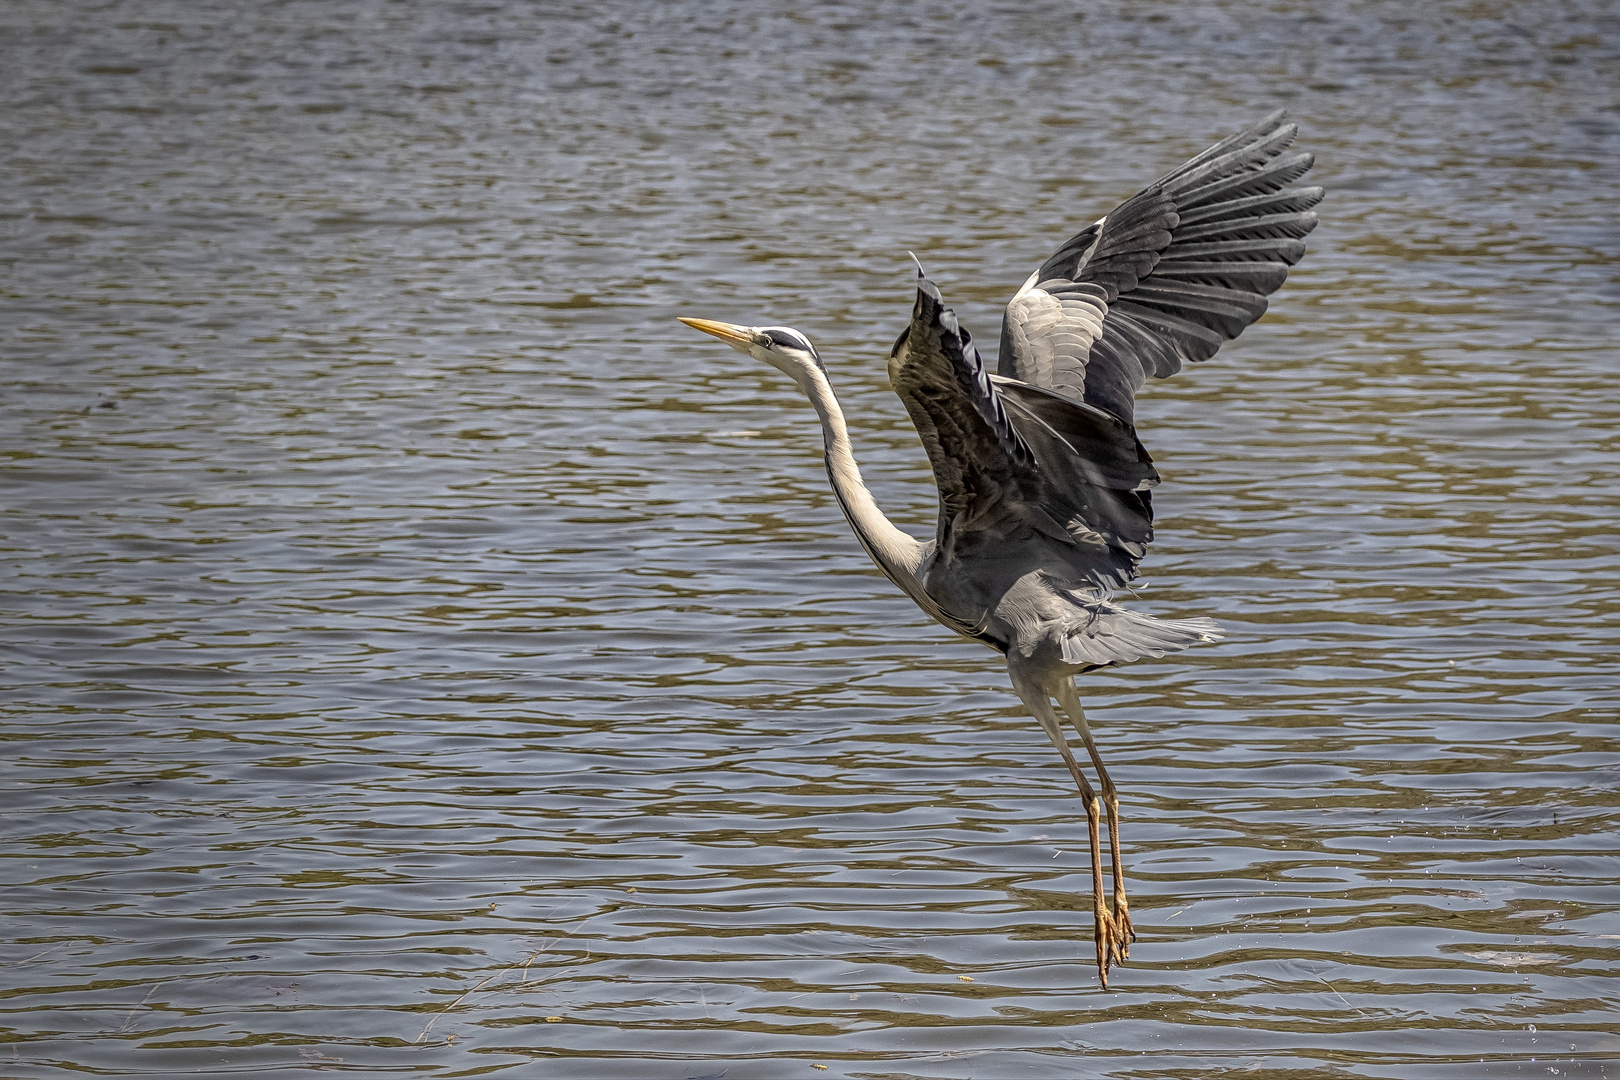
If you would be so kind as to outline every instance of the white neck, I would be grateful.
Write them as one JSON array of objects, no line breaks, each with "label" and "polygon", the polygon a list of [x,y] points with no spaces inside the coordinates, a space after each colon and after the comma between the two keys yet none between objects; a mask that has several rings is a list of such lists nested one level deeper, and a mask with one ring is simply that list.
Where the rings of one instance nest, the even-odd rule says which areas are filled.
[{"label": "white neck", "polygon": [[818,367],[806,367],[795,378],[819,414],[824,431],[826,447],[826,466],[832,487],[855,533],[878,566],[907,593],[915,596],[921,589],[920,577],[931,554],[931,544],[924,545],[898,528],[879,509],[863,481],[852,451],[843,412],[824,373]]}]

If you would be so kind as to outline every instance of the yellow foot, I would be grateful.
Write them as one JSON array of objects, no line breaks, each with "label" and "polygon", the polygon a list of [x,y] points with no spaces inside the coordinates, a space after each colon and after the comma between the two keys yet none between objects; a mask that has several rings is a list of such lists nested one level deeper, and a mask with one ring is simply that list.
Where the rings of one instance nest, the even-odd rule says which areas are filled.
[{"label": "yellow foot", "polygon": [[1112,961],[1114,930],[1113,919],[1098,905],[1094,910],[1094,929],[1096,949],[1096,959],[1100,983],[1104,990],[1108,986],[1108,971]]},{"label": "yellow foot", "polygon": [[1098,971],[1101,984],[1106,989],[1108,972],[1114,963],[1123,963],[1129,956],[1129,945],[1136,938],[1127,907],[1119,902],[1114,912],[1110,913],[1099,903],[1094,909],[1094,921]]},{"label": "yellow foot", "polygon": [[1136,937],[1124,896],[1120,895],[1116,899],[1114,912],[1111,918],[1114,950],[1116,956],[1121,962],[1129,957],[1129,947]]}]

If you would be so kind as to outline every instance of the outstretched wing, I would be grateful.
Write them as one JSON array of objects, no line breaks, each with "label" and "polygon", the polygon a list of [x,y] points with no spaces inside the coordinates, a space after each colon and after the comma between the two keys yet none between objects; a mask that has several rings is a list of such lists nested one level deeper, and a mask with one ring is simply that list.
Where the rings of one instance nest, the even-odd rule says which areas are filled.
[{"label": "outstretched wing", "polygon": [[1105,410],[1129,422],[1133,415],[1134,395],[1148,375],[1163,378],[1179,371],[1184,361],[1203,361],[1265,313],[1267,301],[1305,251],[1304,238],[1318,223],[1311,209],[1324,195],[1319,187],[1289,188],[1314,164],[1311,154],[1284,155],[1298,131],[1279,111],[1183,164],[1066,242],[1028,280],[1005,309],[998,372]]},{"label": "outstretched wing", "polygon": [[1009,563],[1016,554],[1107,588],[1128,582],[1152,535],[1149,489],[1159,479],[1129,424],[1100,409],[1035,386],[989,374],[969,335],[942,301],[938,288],[920,274],[911,323],[896,343],[889,362],[890,381],[913,420],[930,461],[941,496],[935,567],[978,559]]}]

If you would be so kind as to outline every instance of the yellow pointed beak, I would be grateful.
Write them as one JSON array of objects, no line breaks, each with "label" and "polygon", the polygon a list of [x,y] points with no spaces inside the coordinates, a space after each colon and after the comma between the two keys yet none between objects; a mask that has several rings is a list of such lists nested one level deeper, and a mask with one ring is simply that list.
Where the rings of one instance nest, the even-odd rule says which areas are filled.
[{"label": "yellow pointed beak", "polygon": [[679,321],[693,328],[716,337],[728,343],[746,348],[753,343],[754,337],[747,327],[712,320],[678,317]]}]

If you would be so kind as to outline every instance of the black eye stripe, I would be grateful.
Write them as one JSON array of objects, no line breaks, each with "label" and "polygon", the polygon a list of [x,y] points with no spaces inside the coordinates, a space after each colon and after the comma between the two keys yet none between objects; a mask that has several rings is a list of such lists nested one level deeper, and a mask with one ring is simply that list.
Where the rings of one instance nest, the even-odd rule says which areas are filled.
[{"label": "black eye stripe", "polygon": [[801,350],[816,356],[815,351],[809,340],[794,331],[778,328],[772,328],[761,331],[762,335],[768,338],[776,345]]}]

